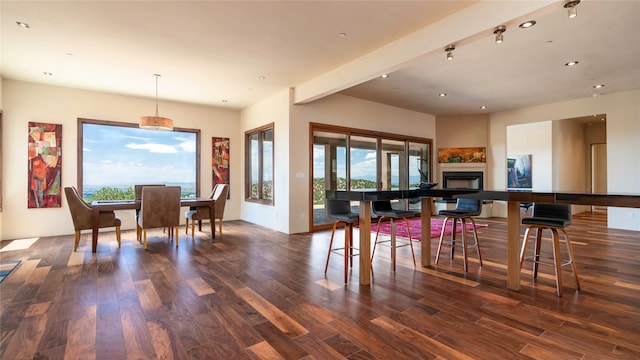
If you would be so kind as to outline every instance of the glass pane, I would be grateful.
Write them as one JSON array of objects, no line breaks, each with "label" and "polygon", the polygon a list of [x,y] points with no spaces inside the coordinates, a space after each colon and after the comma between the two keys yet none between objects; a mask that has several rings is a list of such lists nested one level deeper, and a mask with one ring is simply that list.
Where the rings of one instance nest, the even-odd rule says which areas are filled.
[{"label": "glass pane", "polygon": [[196,197],[196,153],[197,133],[184,131],[156,131],[127,126],[88,123],[82,122],[82,195],[86,201],[101,200],[121,200],[134,198],[134,185],[139,184],[168,184],[181,186],[181,198]]},{"label": "glass pane", "polygon": [[382,177],[381,181],[382,185],[382,190],[393,190],[406,189],[408,184],[405,162],[405,141],[382,139],[382,162],[381,167],[382,173]]},{"label": "glass pane", "polygon": [[263,136],[262,149],[262,199],[273,200],[273,130],[267,130],[262,133]]},{"label": "glass pane", "polygon": [[335,189],[338,190],[346,190],[346,152],[347,136],[344,134],[316,131],[314,133],[313,156],[313,216],[314,226],[319,225],[333,223],[326,216],[324,204],[325,194],[325,190]]},{"label": "glass pane", "polygon": [[377,169],[377,138],[358,136],[352,136],[350,140],[350,190],[357,190],[365,189],[370,190],[377,190],[378,186]]},{"label": "glass pane", "polygon": [[[432,175],[430,170],[431,160],[431,150],[429,144],[410,142],[409,145],[409,167],[408,171],[409,175],[409,188],[414,189],[418,187],[421,182],[432,182]],[[412,210],[421,210],[421,203],[420,199],[409,199],[409,208]]]},{"label": "glass pane", "polygon": [[429,144],[410,142],[409,145],[409,188],[414,188],[418,187],[420,182],[432,182],[432,175],[430,171],[431,153]]},{"label": "glass pane", "polygon": [[258,133],[249,135],[249,151],[250,155],[249,160],[251,163],[247,164],[249,171],[249,177],[248,181],[250,189],[249,197],[253,199],[259,199],[258,193],[259,173],[259,168],[258,153],[259,149],[258,142]]}]

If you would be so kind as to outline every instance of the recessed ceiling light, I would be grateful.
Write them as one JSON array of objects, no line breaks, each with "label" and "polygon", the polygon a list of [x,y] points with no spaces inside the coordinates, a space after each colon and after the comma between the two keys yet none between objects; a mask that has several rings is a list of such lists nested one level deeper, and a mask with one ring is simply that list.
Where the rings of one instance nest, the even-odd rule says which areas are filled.
[{"label": "recessed ceiling light", "polygon": [[17,25],[22,27],[25,28],[30,28],[30,25],[27,23],[19,21],[16,21],[16,23]]},{"label": "recessed ceiling light", "polygon": [[597,89],[602,88],[606,85],[604,84],[596,84],[598,85],[594,85],[593,88]]},{"label": "recessed ceiling light", "polygon": [[266,78],[266,76],[259,76],[260,81],[261,80],[265,80]]},{"label": "recessed ceiling light", "polygon": [[570,61],[566,63],[565,62],[565,66],[574,66],[578,64],[580,62],[578,61]]},{"label": "recessed ceiling light", "polygon": [[348,37],[347,36],[347,34],[343,32],[342,32],[337,35],[342,38]]},{"label": "recessed ceiling light", "polygon": [[389,74],[385,74],[381,75],[381,78],[388,78],[389,76]]},{"label": "recessed ceiling light", "polygon": [[222,103],[226,103],[229,101],[225,99],[224,100],[223,98]]},{"label": "recessed ceiling light", "polygon": [[43,72],[44,75],[48,76],[52,76],[53,74],[50,72]]},{"label": "recessed ceiling light", "polygon": [[445,93],[439,93],[438,96],[440,97],[444,97],[448,95]]},{"label": "recessed ceiling light", "polygon": [[519,25],[519,27],[524,29],[529,28],[535,25],[536,23],[536,21],[534,20],[531,20],[524,22]]},{"label": "recessed ceiling light", "polygon": [[487,109],[487,106],[484,105],[479,108],[481,109]]}]

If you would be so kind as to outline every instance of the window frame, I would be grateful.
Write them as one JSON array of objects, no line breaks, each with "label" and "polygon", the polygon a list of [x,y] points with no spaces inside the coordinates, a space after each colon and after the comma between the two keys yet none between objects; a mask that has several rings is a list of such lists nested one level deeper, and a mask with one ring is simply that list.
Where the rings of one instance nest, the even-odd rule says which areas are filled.
[{"label": "window frame", "polygon": [[[244,199],[246,202],[250,202],[273,206],[275,203],[275,148],[275,123],[271,123],[249,130],[245,131],[245,194]],[[263,145],[264,133],[271,130],[272,134],[272,147],[271,158],[272,170],[271,174],[272,188],[272,195],[270,199],[265,199],[263,192],[264,165],[263,152]],[[257,171],[258,177],[257,185],[258,189],[258,198],[251,198],[251,175],[253,163],[251,157],[251,136],[257,135],[258,141],[258,147],[257,151],[258,157]]]},{"label": "window frame", "polygon": [[[83,125],[86,124],[112,126],[130,128],[137,128],[139,127],[137,123],[133,123],[105,120],[100,120],[84,118],[78,118],[77,125],[77,182],[76,187],[79,193],[83,195],[83,152],[84,146]],[[195,185],[196,197],[200,197],[201,159],[201,130],[188,128],[174,127],[174,131],[193,133],[196,135],[196,152],[195,156],[196,166],[196,174]]]}]

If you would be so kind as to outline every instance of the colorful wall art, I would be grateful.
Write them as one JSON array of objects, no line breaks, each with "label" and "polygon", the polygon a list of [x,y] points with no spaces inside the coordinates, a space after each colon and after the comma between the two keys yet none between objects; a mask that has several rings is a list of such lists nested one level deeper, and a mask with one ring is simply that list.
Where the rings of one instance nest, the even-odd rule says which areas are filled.
[{"label": "colorful wall art", "polygon": [[532,157],[531,153],[526,155],[509,155],[507,158],[507,179],[508,189],[528,190],[532,190]]},{"label": "colorful wall art", "polygon": [[486,163],[486,147],[470,147],[468,148],[438,148],[438,163]]},{"label": "colorful wall art", "polygon": [[48,208],[61,207],[61,148],[62,128],[62,124],[53,124],[29,122],[28,151],[28,208]]},{"label": "colorful wall art", "polygon": [[229,148],[229,138],[212,137],[212,185],[221,184],[229,184],[229,161],[230,157]]}]

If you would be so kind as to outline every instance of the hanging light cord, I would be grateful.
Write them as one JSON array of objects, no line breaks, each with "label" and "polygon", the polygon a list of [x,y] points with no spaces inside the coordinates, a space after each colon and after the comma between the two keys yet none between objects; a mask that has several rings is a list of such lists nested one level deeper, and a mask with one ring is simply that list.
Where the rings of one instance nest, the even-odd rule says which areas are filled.
[{"label": "hanging light cord", "polygon": [[158,78],[162,75],[158,74],[154,74],[154,75],[156,78],[156,94],[155,99],[156,104],[155,109],[156,107],[155,116],[158,117],[159,117],[158,100]]}]

